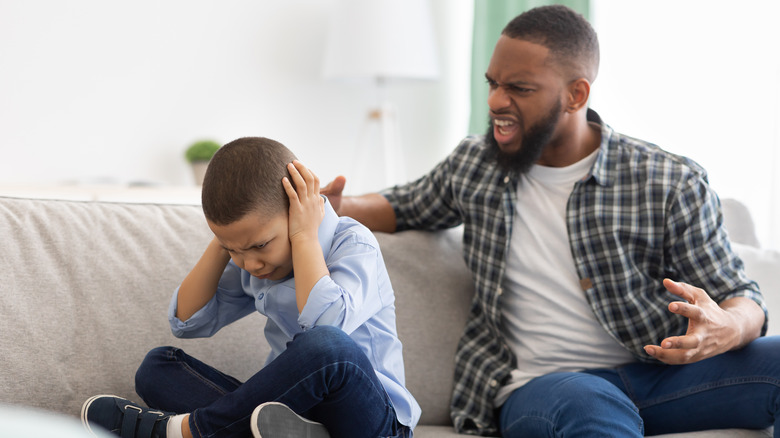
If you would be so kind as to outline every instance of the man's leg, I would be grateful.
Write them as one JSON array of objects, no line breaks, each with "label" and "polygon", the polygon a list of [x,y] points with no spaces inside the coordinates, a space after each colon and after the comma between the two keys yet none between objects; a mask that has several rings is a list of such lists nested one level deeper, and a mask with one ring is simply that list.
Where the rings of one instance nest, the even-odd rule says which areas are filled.
[{"label": "man's leg", "polygon": [[780,337],[769,337],[756,340],[741,350],[731,351],[706,360],[686,365],[676,366],[634,363],[612,370],[593,370],[588,372],[603,377],[611,381],[627,394],[639,408],[648,435],[725,428],[763,429],[775,425],[775,436],[780,438]]},{"label": "man's leg", "polygon": [[599,377],[583,373],[554,373],[533,379],[527,384],[513,392],[500,411],[500,428],[503,438],[526,437],[610,437],[643,437],[643,425],[637,409],[628,397],[614,385]]},{"label": "man's leg", "polygon": [[188,421],[194,435],[203,437],[218,436],[245,436],[249,433],[250,419],[255,408],[262,403],[273,401],[282,403],[304,418],[324,424],[332,436],[394,436],[404,431],[397,421],[394,409],[369,360],[353,340],[338,328],[321,326],[297,335],[281,355],[236,389],[220,397],[208,406],[193,410]]}]

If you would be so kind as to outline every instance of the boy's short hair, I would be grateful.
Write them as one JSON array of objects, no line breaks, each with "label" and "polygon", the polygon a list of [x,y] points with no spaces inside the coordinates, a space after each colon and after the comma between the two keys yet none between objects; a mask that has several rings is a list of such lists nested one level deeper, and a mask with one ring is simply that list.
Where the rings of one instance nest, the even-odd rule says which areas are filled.
[{"label": "boy's short hair", "polygon": [[582,15],[563,5],[551,5],[539,7],[526,11],[509,22],[501,33],[513,39],[519,39],[542,45],[548,48],[552,57],[573,76],[572,80],[582,76],[592,83],[596,78],[598,72],[600,53],[597,34],[590,24]]},{"label": "boy's short hair", "polygon": [[209,163],[202,186],[202,206],[206,219],[218,225],[228,225],[240,219],[250,212],[259,212],[270,218],[281,213],[287,213],[289,206],[289,199],[282,185],[282,179],[289,176],[286,165],[296,159],[295,155],[281,143],[267,138],[257,137],[246,137],[232,141],[219,149]]}]

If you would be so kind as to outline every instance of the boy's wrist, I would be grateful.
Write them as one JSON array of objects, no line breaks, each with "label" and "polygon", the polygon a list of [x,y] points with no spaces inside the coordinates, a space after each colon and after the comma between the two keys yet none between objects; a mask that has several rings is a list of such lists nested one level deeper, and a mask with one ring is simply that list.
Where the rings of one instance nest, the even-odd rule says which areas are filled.
[{"label": "boy's wrist", "polygon": [[316,231],[314,232],[299,232],[294,234],[289,237],[291,244],[300,244],[315,243],[319,245],[318,235]]},{"label": "boy's wrist", "polygon": [[208,249],[212,251],[216,254],[223,260],[227,263],[230,259],[230,254],[221,244],[215,236],[209,244],[210,248]]}]

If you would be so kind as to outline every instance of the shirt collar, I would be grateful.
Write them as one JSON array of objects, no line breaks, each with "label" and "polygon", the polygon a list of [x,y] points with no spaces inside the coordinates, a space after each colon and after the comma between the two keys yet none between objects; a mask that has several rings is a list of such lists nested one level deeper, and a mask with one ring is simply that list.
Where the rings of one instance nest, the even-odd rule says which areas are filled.
[{"label": "shirt collar", "polygon": [[324,217],[318,229],[318,239],[324,255],[327,256],[330,251],[335,233],[340,221],[339,217],[331,205],[327,197],[323,196],[324,202]]},{"label": "shirt collar", "polygon": [[616,134],[610,126],[604,123],[598,114],[593,109],[588,109],[587,116],[588,122],[596,124],[601,128],[601,141],[598,154],[589,174],[585,179],[586,180],[591,177],[599,184],[603,186],[611,186],[614,181],[614,169],[616,165],[616,159],[615,154],[618,152],[612,148],[613,138]]}]

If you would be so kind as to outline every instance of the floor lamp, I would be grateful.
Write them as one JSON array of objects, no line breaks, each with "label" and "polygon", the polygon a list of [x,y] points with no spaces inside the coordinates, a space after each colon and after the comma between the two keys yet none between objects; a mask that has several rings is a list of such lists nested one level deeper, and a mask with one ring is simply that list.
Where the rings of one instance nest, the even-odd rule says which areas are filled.
[{"label": "floor lamp", "polygon": [[398,164],[403,164],[402,146],[398,144],[399,132],[395,108],[387,98],[387,88],[391,82],[401,82],[405,80],[435,80],[438,76],[438,61],[435,46],[431,12],[428,0],[337,0],[332,11],[323,66],[323,76],[327,79],[370,81],[375,88],[379,97],[378,107],[368,110],[367,121],[378,123],[381,135],[380,144],[383,150],[385,185],[391,185],[402,182]]}]

